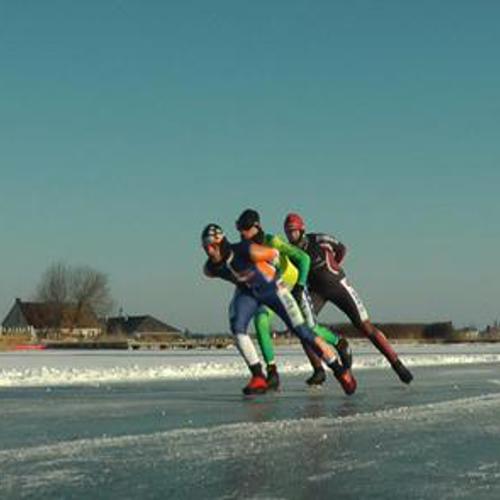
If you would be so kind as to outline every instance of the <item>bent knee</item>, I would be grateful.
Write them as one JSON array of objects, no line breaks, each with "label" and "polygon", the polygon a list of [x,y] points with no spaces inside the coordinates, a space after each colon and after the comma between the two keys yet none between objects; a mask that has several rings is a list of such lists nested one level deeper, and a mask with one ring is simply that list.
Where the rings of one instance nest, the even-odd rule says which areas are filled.
[{"label": "bent knee", "polygon": [[358,325],[354,325],[366,336],[370,338],[376,336],[376,335],[378,331],[377,328],[368,320],[364,320],[366,321],[360,321]]},{"label": "bent knee", "polygon": [[296,326],[294,330],[296,334],[299,338],[302,341],[308,343],[314,343],[316,335],[314,333],[305,323],[304,324]]},{"label": "bent knee", "polygon": [[244,322],[236,320],[230,321],[230,330],[233,335],[242,334],[246,334],[247,332],[247,326]]},{"label": "bent knee", "polygon": [[257,314],[254,318],[254,325],[257,331],[261,331],[267,329],[269,329],[270,324],[270,320],[269,316],[270,315],[265,312],[264,312]]}]

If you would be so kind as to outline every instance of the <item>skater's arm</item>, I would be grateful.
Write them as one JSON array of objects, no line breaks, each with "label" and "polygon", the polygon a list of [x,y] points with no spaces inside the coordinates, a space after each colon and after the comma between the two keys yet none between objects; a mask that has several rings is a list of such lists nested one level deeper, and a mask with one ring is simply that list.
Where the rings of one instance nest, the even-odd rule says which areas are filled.
[{"label": "skater's arm", "polygon": [[238,285],[238,281],[227,268],[224,263],[225,262],[216,263],[209,259],[208,258],[204,265],[203,270],[204,275],[210,278],[219,278]]},{"label": "skater's arm", "polygon": [[346,256],[347,250],[346,246],[341,242],[332,236],[324,234],[318,234],[317,239],[321,247],[325,249],[325,251],[332,251],[336,264],[340,266]]},{"label": "skater's arm", "polygon": [[222,266],[214,263],[209,259],[207,259],[203,267],[203,272],[205,276],[212,278],[218,277],[218,275]]},{"label": "skater's arm", "polygon": [[307,283],[307,278],[309,273],[311,260],[308,254],[299,248],[286,242],[278,236],[272,236],[271,243],[272,247],[277,249],[281,254],[288,257],[298,270],[299,274],[297,284],[305,287]]},{"label": "skater's arm", "polygon": [[279,250],[269,247],[253,243],[250,247],[249,250],[251,260],[256,263],[266,261],[272,263],[279,259]]}]

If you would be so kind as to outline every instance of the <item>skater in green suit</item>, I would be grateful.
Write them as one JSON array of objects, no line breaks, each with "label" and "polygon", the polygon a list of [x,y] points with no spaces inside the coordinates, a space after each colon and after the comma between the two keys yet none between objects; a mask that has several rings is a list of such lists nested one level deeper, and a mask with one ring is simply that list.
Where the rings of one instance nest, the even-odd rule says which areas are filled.
[{"label": "skater in green suit", "polygon": [[[328,328],[317,323],[306,286],[310,265],[310,258],[307,253],[283,240],[278,236],[264,233],[260,223],[260,215],[254,210],[248,209],[243,212],[238,219],[236,225],[243,240],[249,240],[277,249],[280,255],[278,269],[282,280],[289,289],[299,305],[308,325],[312,328],[314,332],[336,348],[343,364],[347,367],[351,367],[351,353],[346,339],[333,332]],[[258,341],[267,367],[267,379],[269,388],[278,389],[280,381],[275,361],[274,349],[272,339],[272,322],[274,314],[269,308],[262,306],[254,317],[254,322]],[[314,370],[313,375],[305,381],[310,385],[321,385],[326,378],[317,376],[323,372],[321,359],[308,346],[303,343],[303,347]]]}]

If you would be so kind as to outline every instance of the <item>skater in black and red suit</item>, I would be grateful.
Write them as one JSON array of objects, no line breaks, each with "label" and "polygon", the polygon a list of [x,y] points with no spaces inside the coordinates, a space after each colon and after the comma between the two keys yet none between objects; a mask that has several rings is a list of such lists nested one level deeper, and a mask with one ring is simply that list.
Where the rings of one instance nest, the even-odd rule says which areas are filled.
[{"label": "skater in black and red suit", "polygon": [[[305,223],[300,215],[291,212],[285,219],[284,228],[289,242],[299,247],[311,257],[311,266],[308,278],[308,286],[315,313],[319,313],[327,301],[331,302],[344,312],[356,328],[365,335],[386,358],[403,383],[409,384],[413,378],[411,373],[402,362],[384,334],[371,323],[366,309],[358,294],[349,283],[343,270],[341,264],[346,254],[346,247],[334,237],[320,233],[305,233]],[[315,374],[319,382],[325,379],[325,374],[319,362]]]}]

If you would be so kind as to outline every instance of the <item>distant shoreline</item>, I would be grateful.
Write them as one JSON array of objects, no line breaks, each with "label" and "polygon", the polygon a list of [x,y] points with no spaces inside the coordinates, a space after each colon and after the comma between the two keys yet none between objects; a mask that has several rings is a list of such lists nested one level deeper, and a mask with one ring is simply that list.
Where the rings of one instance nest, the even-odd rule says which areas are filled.
[{"label": "distant shoreline", "polygon": [[[28,338],[0,337],[0,352],[6,352],[33,351],[38,345],[41,350],[150,350],[158,351],[171,350],[216,349],[226,349],[233,346],[233,341],[230,335],[208,335],[202,338],[189,339],[173,342],[153,342],[130,340],[116,340],[106,339],[89,341],[67,340],[57,341],[53,340],[45,341],[34,341]],[[413,338],[390,338],[391,343],[398,344],[420,344],[424,345],[441,344],[479,344],[500,343],[500,337],[466,339],[456,338],[435,338],[431,339]],[[276,346],[300,345],[299,341],[293,337],[279,337],[273,340]],[[353,344],[369,342],[366,338],[346,336]]]}]

